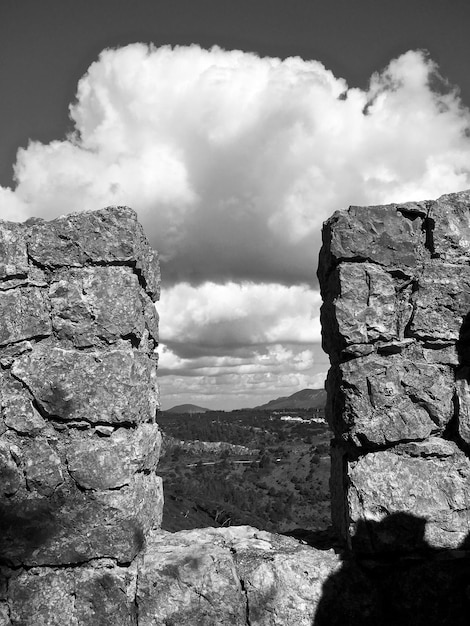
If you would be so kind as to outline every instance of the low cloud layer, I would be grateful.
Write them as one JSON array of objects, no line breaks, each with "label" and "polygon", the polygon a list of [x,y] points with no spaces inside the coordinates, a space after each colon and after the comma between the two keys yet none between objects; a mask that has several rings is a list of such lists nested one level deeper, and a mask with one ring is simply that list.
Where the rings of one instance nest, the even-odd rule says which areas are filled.
[{"label": "low cloud layer", "polygon": [[279,284],[229,283],[223,285],[207,282],[197,286],[181,283],[167,289],[158,307],[161,319],[160,376],[163,400],[166,407],[182,402],[193,402],[205,406],[216,406],[213,396],[224,397],[224,406],[232,408],[260,404],[274,395],[287,395],[300,388],[322,386],[328,361],[320,348],[319,293],[304,285],[287,287]]},{"label": "low cloud layer", "polygon": [[[350,87],[315,60],[262,58],[241,51],[203,50],[197,46],[156,49],[140,43],[115,50],[105,50],[79,82],[76,101],[69,108],[74,131],[66,138],[46,145],[36,142],[18,151],[15,169],[16,189],[0,189],[1,218],[21,221],[33,215],[51,218],[64,213],[123,203],[137,210],[152,244],[160,251],[165,284],[162,303],[162,386],[171,383],[171,398],[196,380],[194,373],[201,366],[199,388],[218,402],[232,389],[265,390],[268,398],[292,383],[291,392],[300,386],[313,386],[316,362],[326,369],[318,347],[318,295],[304,286],[314,286],[321,224],[334,210],[353,204],[370,204],[428,198],[470,187],[470,112],[462,106],[457,93],[440,78],[435,64],[421,51],[409,51],[372,76],[367,90]],[[249,373],[242,369],[252,360],[253,367],[279,356],[273,367]],[[278,365],[285,354],[292,367]],[[298,363],[309,363],[310,370],[296,369]]]},{"label": "low cloud layer", "polygon": [[321,303],[320,295],[306,286],[296,286],[286,287],[278,284],[228,283],[223,285],[208,282],[196,287],[184,282],[167,289],[158,307],[161,318],[161,341],[171,343],[177,353],[189,356],[190,351],[199,347],[208,353],[229,354],[233,349],[278,343],[295,343],[299,344],[318,343],[320,338],[319,307]]},{"label": "low cloud layer", "polygon": [[178,358],[167,345],[161,344],[161,359],[169,367],[163,367],[160,373],[160,384],[164,409],[180,403],[193,403],[210,408],[224,408],[229,409],[260,405],[273,398],[281,396],[287,396],[298,390],[305,388],[322,388],[327,367],[326,359],[318,344],[307,347],[298,345],[280,344],[261,346],[247,350],[234,351],[230,356]]}]

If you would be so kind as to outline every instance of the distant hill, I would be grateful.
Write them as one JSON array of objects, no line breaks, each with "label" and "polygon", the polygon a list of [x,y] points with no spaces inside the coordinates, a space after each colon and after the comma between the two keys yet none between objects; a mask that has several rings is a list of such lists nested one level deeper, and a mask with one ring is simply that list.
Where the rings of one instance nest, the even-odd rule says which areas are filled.
[{"label": "distant hill", "polygon": [[[317,408],[324,408],[326,403],[326,391],[323,389],[304,389],[286,397],[279,397],[264,404],[253,408],[255,409],[262,410],[302,409]],[[194,414],[204,413],[210,411],[209,409],[192,404],[183,404],[172,407],[163,413]]]},{"label": "distant hill", "polygon": [[276,410],[296,408],[300,409],[315,408],[324,408],[326,401],[326,391],[323,389],[305,389],[292,394],[291,396],[278,398],[255,408],[261,410]]},{"label": "distant hill", "polygon": [[178,405],[166,410],[165,413],[181,413],[179,414],[187,413],[191,414],[196,413],[204,413],[210,410],[206,408],[191,404],[181,404],[183,405]]}]

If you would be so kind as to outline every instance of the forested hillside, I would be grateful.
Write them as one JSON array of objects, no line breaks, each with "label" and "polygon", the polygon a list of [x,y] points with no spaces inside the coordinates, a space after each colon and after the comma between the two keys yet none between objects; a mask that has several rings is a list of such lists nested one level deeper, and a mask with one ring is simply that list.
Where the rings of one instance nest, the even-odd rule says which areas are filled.
[{"label": "forested hillside", "polygon": [[[159,422],[164,434],[164,452],[159,465],[159,472],[164,478],[165,500],[163,528],[170,530],[208,526],[248,524],[272,531],[284,532],[297,528],[316,530],[329,526],[329,431],[319,412],[302,409],[290,411],[273,411],[245,410],[229,412],[213,411],[198,415],[190,414],[160,413]],[[225,442],[232,445],[191,443],[198,442]]]}]

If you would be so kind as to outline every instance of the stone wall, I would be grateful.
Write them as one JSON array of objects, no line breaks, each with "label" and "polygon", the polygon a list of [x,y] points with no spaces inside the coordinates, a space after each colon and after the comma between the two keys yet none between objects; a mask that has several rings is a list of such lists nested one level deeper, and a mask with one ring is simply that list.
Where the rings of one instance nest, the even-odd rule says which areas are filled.
[{"label": "stone wall", "polygon": [[[161,437],[155,421],[158,398],[155,376],[158,323],[153,303],[158,298],[159,274],[156,254],[150,248],[132,210],[120,207],[67,216],[50,222],[30,220],[24,224],[0,222],[0,626],[330,626],[467,624],[470,607],[470,561],[453,549],[407,558],[407,550],[463,547],[467,536],[470,429],[468,298],[470,230],[469,215],[470,194],[461,194],[430,203],[356,209],[336,214],[325,226],[319,276],[325,301],[322,314],[325,346],[331,356],[328,415],[334,431],[332,487],[334,522],[355,550],[343,554],[329,534],[310,537],[311,544],[245,527],[199,529],[174,533],[161,532],[162,486],[156,473]],[[361,552],[386,550],[388,559],[361,557]]]},{"label": "stone wall", "polygon": [[350,546],[360,552],[412,551],[434,548],[455,549],[464,545],[470,533],[470,323],[470,192],[460,192],[433,201],[368,207],[353,207],[336,213],[325,223],[318,274],[324,303],[322,309],[323,346],[332,361],[327,382],[328,399],[327,416],[334,433],[331,482],[333,522]]},{"label": "stone wall", "polygon": [[[3,581],[0,587],[0,623],[28,624],[73,623],[127,623],[135,608],[126,590],[135,584],[135,573],[130,565],[144,544],[149,531],[160,526],[163,502],[161,479],[155,473],[162,438],[155,422],[158,401],[155,348],[158,340],[158,320],[153,303],[159,296],[158,258],[147,241],[132,209],[116,207],[94,212],[74,214],[48,222],[34,219],[22,224],[0,222],[0,554]],[[57,610],[45,609],[47,596]],[[116,619],[101,620],[108,610]],[[72,619],[70,611],[73,604],[77,614]]]},{"label": "stone wall", "polygon": [[99,211],[74,214],[48,222],[34,219],[22,224],[0,222],[0,626],[184,626],[226,626],[311,625],[321,597],[323,584],[342,564],[334,551],[317,551],[292,538],[281,537],[247,527],[185,531],[172,534],[160,530],[163,501],[161,480],[155,473],[162,439],[155,420],[158,403],[155,350],[158,339],[158,321],[153,302],[158,298],[160,278],[156,253],[150,248],[132,209],[113,207]]}]

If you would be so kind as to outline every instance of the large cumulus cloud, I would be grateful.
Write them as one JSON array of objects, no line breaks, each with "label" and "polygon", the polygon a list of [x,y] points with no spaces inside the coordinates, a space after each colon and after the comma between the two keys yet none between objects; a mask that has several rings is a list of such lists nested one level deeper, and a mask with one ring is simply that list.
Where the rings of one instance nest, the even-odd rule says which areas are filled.
[{"label": "large cumulus cloud", "polygon": [[[17,153],[15,189],[0,189],[1,217],[19,220],[35,215],[51,217],[74,210],[93,209],[112,204],[128,204],[137,210],[152,243],[161,252],[164,278],[162,371],[177,394],[177,378],[195,381],[195,364],[201,367],[199,386],[221,397],[230,388],[256,388],[284,386],[292,373],[291,384],[304,384],[298,369],[318,361],[318,350],[311,347],[318,341],[318,294],[311,292],[312,316],[305,307],[306,284],[313,285],[321,222],[335,210],[351,204],[370,204],[428,198],[470,187],[470,113],[460,103],[457,91],[445,84],[432,60],[423,51],[408,51],[372,77],[366,90],[350,87],[315,60],[263,58],[239,51],[204,50],[197,46],[157,48],[135,43],[120,49],[103,51],[79,82],[76,101],[69,107],[73,130],[67,138],[44,145],[35,141]],[[248,374],[236,359],[237,351],[259,369]],[[229,301],[233,313],[240,299],[239,315],[229,316],[222,299]],[[220,359],[230,359],[237,370],[229,374]],[[212,359],[218,374],[199,359]],[[300,303],[296,314],[291,299]]]},{"label": "large cumulus cloud", "polygon": [[155,49],[142,43],[115,50],[105,50],[78,84],[77,99],[69,110],[75,131],[64,141],[54,141],[47,145],[33,143],[19,151],[15,171],[18,184],[15,193],[3,198],[4,210],[24,218],[32,213],[53,216],[69,210],[91,209],[112,203],[129,204],[137,210],[165,262],[165,281],[266,280],[291,284],[311,280],[321,222],[334,210],[352,203],[364,204],[429,197],[468,186],[470,165],[469,112],[461,107],[457,95],[439,79],[435,65],[421,52],[408,52],[372,77],[368,90],[350,88],[318,62],[292,58],[283,61],[238,51],[204,50],[197,46]]}]

